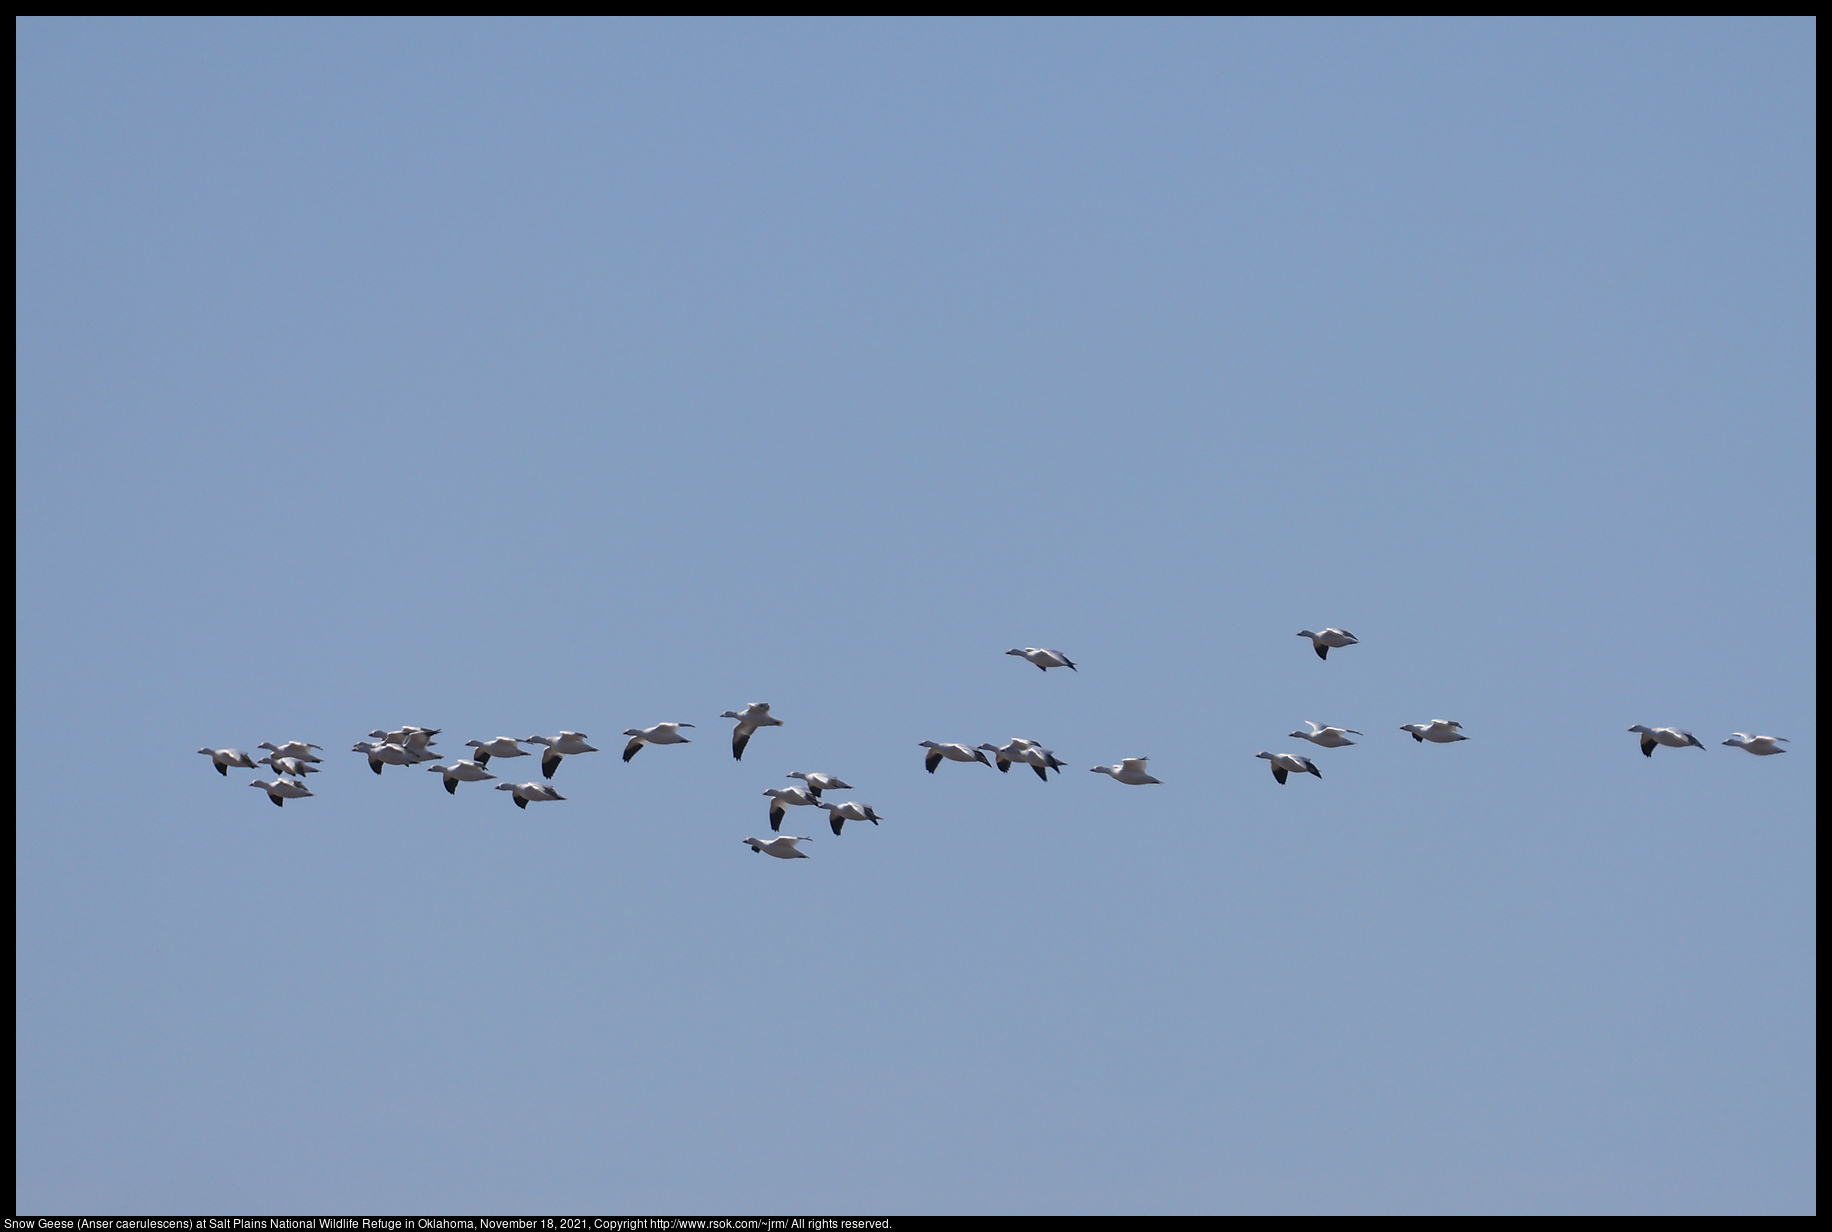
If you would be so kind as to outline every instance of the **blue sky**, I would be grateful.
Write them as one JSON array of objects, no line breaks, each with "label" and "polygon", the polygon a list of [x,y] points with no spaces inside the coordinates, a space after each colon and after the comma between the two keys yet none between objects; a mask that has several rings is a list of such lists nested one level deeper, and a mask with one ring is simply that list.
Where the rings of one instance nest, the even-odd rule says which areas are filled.
[{"label": "blue sky", "polygon": [[[32,20],[20,24],[18,1195],[19,1211],[1798,1214],[1812,1210],[1813,568],[1812,33],[1806,20]],[[403,723],[442,728],[438,746],[571,728],[603,747],[557,773],[566,801],[514,810],[505,794],[403,768],[374,777],[348,744]],[[887,820],[833,837],[812,809],[788,815],[813,858],[776,862],[742,847],[790,770],[839,773]],[[298,738],[326,746],[313,797],[279,809],[192,751]],[[1071,764],[1048,784],[970,764],[923,773],[919,740],[999,742],[1037,738]],[[1367,733],[1281,789],[1253,755],[1310,719]],[[735,763],[718,713],[763,699],[784,719]],[[621,730],[693,721],[695,743],[618,761]],[[1690,727],[1707,746],[1640,757],[1630,724]],[[1125,788],[1085,768],[1141,754],[1164,785]],[[1735,730],[1791,737],[1789,755],[1757,759],[1718,743]],[[1321,663],[1295,632],[1328,624],[1362,638]],[[1469,742],[1417,746],[1397,726],[1459,719]],[[1039,673],[1004,650],[1058,645],[1081,669]]]}]

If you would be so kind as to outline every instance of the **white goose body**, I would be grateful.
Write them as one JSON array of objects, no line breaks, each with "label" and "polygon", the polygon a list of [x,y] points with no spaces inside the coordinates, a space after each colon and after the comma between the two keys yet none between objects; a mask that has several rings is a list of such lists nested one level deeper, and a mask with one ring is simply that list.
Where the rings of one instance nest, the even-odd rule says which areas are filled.
[{"label": "white goose body", "polygon": [[427,767],[429,772],[442,773],[445,789],[455,796],[458,782],[472,782],[489,780],[498,778],[477,762],[469,760],[461,760],[448,765],[435,765]]},{"label": "white goose body", "polygon": [[1255,756],[1267,760],[1271,763],[1272,772],[1279,785],[1286,783],[1288,775],[1294,773],[1308,773],[1321,778],[1320,772],[1310,758],[1299,754],[1283,753],[1276,754],[1262,751]]},{"label": "white goose body", "polygon": [[1732,738],[1721,742],[1725,745],[1740,748],[1754,755],[1769,755],[1788,752],[1788,750],[1778,747],[1779,743],[1788,743],[1788,738],[1754,735],[1740,733],[1732,733]]},{"label": "white goose body", "polygon": [[545,745],[548,751],[542,755],[541,766],[544,777],[551,778],[558,769],[563,757],[599,751],[595,746],[589,745],[582,733],[562,731],[555,739],[539,735],[522,738],[521,743]]},{"label": "white goose body", "polygon": [[322,751],[320,746],[298,741],[292,741],[279,745],[270,742],[264,742],[256,747],[270,751],[275,757],[289,757],[308,762],[318,762],[322,760],[312,755],[311,750],[318,749]]},{"label": "white goose body", "polygon": [[823,773],[790,772],[785,776],[803,780],[808,794],[818,801],[823,790],[850,790],[853,786],[834,776]]},{"label": "white goose body", "polygon": [[690,739],[679,734],[679,728],[695,726],[690,723],[664,722],[645,729],[626,729],[622,734],[631,737],[623,753],[623,759],[627,764],[645,744],[667,744],[690,743]]},{"label": "white goose body", "polygon": [[820,803],[829,810],[831,828],[837,837],[841,834],[844,822],[848,820],[869,821],[876,826],[882,819],[871,807],[852,801],[837,803],[824,801]]},{"label": "white goose body", "polygon": [[1133,785],[1161,784],[1161,781],[1147,773],[1146,764],[1149,759],[1144,757],[1124,759],[1115,766],[1092,766],[1091,771],[1107,774],[1116,781],[1124,784]]},{"label": "white goose body", "polygon": [[805,788],[778,788],[765,790],[762,794],[772,799],[769,814],[771,831],[779,831],[787,806],[814,806],[820,803]]},{"label": "white goose body", "polygon": [[1052,751],[1044,748],[1034,741],[1022,738],[1013,738],[1004,746],[995,746],[989,743],[981,744],[978,748],[994,754],[997,768],[1007,773],[1012,763],[1030,765],[1041,779],[1048,781],[1048,770],[1055,769],[1059,772],[1066,763],[1061,762]]},{"label": "white goose body", "polygon": [[467,741],[466,745],[476,750],[473,759],[480,765],[486,764],[491,757],[507,758],[531,755],[519,746],[521,742],[509,737],[499,737],[489,742],[482,742],[475,740]]},{"label": "white goose body", "polygon": [[378,743],[366,741],[358,741],[351,750],[365,754],[373,771],[380,775],[384,764],[401,766],[418,764],[420,757],[401,746],[384,742]]},{"label": "white goose body", "polygon": [[1696,747],[1705,751],[1705,746],[1690,732],[1683,729],[1673,728],[1651,728],[1638,724],[1626,729],[1630,732],[1640,734],[1640,746],[1645,756],[1651,757],[1654,748],[1658,745],[1677,748]]},{"label": "white goose body", "polygon": [[280,775],[302,779],[305,774],[320,772],[318,767],[293,757],[280,757],[271,754],[259,760],[256,764],[268,766]]},{"label": "white goose body", "polygon": [[1292,737],[1302,738],[1322,747],[1333,748],[1353,745],[1358,742],[1344,738],[1347,734],[1359,735],[1365,734],[1351,729],[1345,729],[1337,727],[1323,727],[1311,721],[1306,721],[1305,727],[1309,730],[1298,730],[1287,734]]},{"label": "white goose body", "polygon": [[808,836],[792,836],[780,835],[768,841],[748,837],[741,841],[750,846],[754,852],[764,853],[783,859],[808,858],[806,854],[796,849],[799,842],[812,841]]},{"label": "white goose body", "polygon": [[1400,730],[1407,731],[1419,742],[1449,743],[1469,739],[1460,733],[1461,724],[1454,721],[1434,720],[1427,724],[1413,724],[1401,725]]},{"label": "white goose body", "polygon": [[1295,635],[1306,637],[1312,640],[1313,646],[1320,658],[1327,659],[1328,651],[1333,648],[1338,648],[1358,644],[1358,639],[1343,629],[1327,628],[1320,632],[1313,632],[1309,630],[1301,630]]},{"label": "white goose body", "polygon": [[276,806],[283,806],[286,799],[309,797],[314,795],[303,783],[281,778],[274,781],[253,780],[249,785],[264,790]]},{"label": "white goose body", "polygon": [[978,762],[989,766],[992,764],[981,750],[956,743],[939,743],[931,741],[923,741],[918,745],[929,750],[925,758],[925,766],[929,773],[933,774],[943,759],[961,762]]},{"label": "white goose body", "polygon": [[1006,654],[1020,657],[1045,671],[1053,667],[1068,667],[1071,671],[1078,670],[1076,664],[1068,659],[1062,652],[1052,649],[1051,648],[1015,648],[1007,651]]},{"label": "white goose body", "polygon": [[549,785],[535,782],[517,784],[499,783],[495,789],[512,792],[516,807],[525,809],[529,801],[541,802],[562,801],[566,799]]},{"label": "white goose body", "polygon": [[200,754],[210,756],[215,767],[222,776],[227,777],[227,771],[229,767],[256,769],[261,763],[255,761],[247,752],[237,749],[213,749],[207,747],[196,750]]},{"label": "white goose body", "polygon": [[398,745],[414,751],[425,750],[432,742],[431,737],[439,733],[441,729],[429,729],[414,727],[405,727],[391,732],[377,730],[369,733],[371,738]]},{"label": "white goose body", "polygon": [[741,760],[744,751],[752,736],[761,726],[783,726],[782,720],[770,717],[770,703],[752,703],[740,711],[725,711],[719,717],[737,720],[733,735],[732,746],[734,758]]}]

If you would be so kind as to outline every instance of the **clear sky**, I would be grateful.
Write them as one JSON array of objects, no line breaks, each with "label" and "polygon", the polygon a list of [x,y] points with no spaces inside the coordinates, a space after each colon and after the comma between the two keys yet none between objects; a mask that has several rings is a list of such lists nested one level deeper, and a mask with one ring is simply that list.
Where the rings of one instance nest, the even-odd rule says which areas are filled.
[{"label": "clear sky", "polygon": [[[31,19],[21,24],[18,495],[18,1211],[25,1212],[1800,1214],[1811,1212],[1814,724],[1813,25],[1807,20],[471,20]],[[566,801],[530,806],[411,767],[373,776],[350,743],[403,723],[442,728],[439,744],[576,729],[601,746],[555,776]],[[838,773],[886,819],[833,837],[814,809],[788,814],[812,859],[779,862],[742,847],[790,770]],[[193,750],[301,739],[326,747],[313,798],[278,808]],[[926,775],[918,741],[1000,742],[1036,738],[1070,763],[1051,781],[952,762]],[[782,717],[735,763],[719,713],[757,700]],[[622,729],[692,721],[694,742],[619,761]],[[1706,747],[1638,753],[1633,723],[1691,728]],[[1276,786],[1258,750],[1311,752],[1324,773]],[[1086,768],[1142,754],[1163,786],[1122,786]],[[1733,730],[1791,737],[1789,754],[1759,759],[1720,744]],[[1295,631],[1330,624],[1362,639],[1321,663]],[[1287,738],[1306,719],[1366,733],[1335,751]],[[1467,743],[1417,745],[1398,725],[1460,720]],[[1003,651],[1060,646],[1080,668],[1042,673]]]}]

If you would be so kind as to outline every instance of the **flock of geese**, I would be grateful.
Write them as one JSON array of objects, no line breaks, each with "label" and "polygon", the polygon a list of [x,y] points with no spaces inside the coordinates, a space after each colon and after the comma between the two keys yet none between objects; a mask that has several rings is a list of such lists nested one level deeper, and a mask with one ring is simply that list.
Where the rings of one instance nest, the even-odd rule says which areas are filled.
[{"label": "flock of geese", "polygon": [[[832,832],[839,837],[847,820],[879,823],[884,819],[865,803],[822,799],[823,791],[852,790],[852,785],[828,773],[795,771],[785,777],[802,780],[802,786],[766,789],[772,839],[744,838],[751,850],[785,859],[808,858],[797,846],[811,837],[779,834],[788,806],[827,808]],[[551,780],[566,757],[600,751],[580,732],[561,731],[557,736],[499,737],[489,741],[470,740],[471,757],[426,767],[442,776],[447,792],[455,795],[459,784],[497,779],[486,767],[492,761],[532,755],[523,745],[540,747],[542,777]],[[249,785],[264,790],[275,805],[313,795],[304,778],[319,771],[321,746],[301,741],[259,744],[268,754],[256,760],[240,749],[199,748],[225,778],[230,768],[271,768],[275,779],[254,779]],[[1050,750],[1029,739],[1012,738],[1006,745],[923,742],[926,770],[933,775],[944,760],[985,764],[1007,773],[1013,764],[1029,766],[1043,780],[1067,766]],[[441,761],[432,748],[441,729],[405,727],[393,731],[375,730],[352,746],[379,776],[387,765],[408,766]],[[740,761],[754,734],[762,728],[782,725],[766,703],[754,703],[739,711],[724,711],[720,718],[733,719],[732,754]],[[680,731],[695,724],[665,721],[642,729],[627,729],[623,760],[629,763],[645,746],[691,743]],[[1656,746],[1706,748],[1689,730],[1635,725],[1627,730],[1640,735],[1640,750],[1650,758]],[[1267,760],[1277,784],[1285,784],[1291,774],[1323,776],[1312,758],[1297,753],[1260,751],[1255,757]],[[1089,769],[1127,785],[1161,784],[1146,769],[1148,757],[1134,757]],[[510,792],[516,806],[565,800],[548,781],[499,782],[495,790]],[[1346,737],[1364,732],[1306,721],[1305,728],[1288,734],[1322,748],[1338,748],[1358,743]],[[1447,744],[1468,740],[1455,720],[1400,725],[1417,742]],[[1319,632],[1300,630],[1297,636],[1309,638],[1319,658],[1327,660],[1329,651],[1358,644],[1358,639],[1343,629],[1327,628]],[[1756,755],[1786,753],[1787,738],[1739,733],[1721,742]],[[1007,650],[1044,671],[1078,666],[1059,650],[1033,647]]]}]

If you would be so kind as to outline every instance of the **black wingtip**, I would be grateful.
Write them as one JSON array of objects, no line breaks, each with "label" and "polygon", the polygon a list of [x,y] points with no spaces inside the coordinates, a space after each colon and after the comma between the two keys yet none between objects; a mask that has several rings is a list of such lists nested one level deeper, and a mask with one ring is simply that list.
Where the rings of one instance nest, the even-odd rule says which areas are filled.
[{"label": "black wingtip", "polygon": [[515,795],[514,800],[515,805],[519,808],[525,809],[527,806],[527,801],[523,798]]},{"label": "black wingtip", "polygon": [[474,755],[474,759],[479,766],[486,766],[490,758],[490,754],[479,749]]},{"label": "black wingtip", "polygon": [[457,787],[457,779],[446,779],[444,785],[449,794],[455,795]]},{"label": "black wingtip", "polygon": [[382,775],[383,766],[381,762],[373,759],[369,763],[374,773],[378,775]]},{"label": "black wingtip", "polygon": [[1317,654],[1320,659],[1327,659],[1328,647],[1323,645],[1315,645],[1315,649]]},{"label": "black wingtip", "polygon": [[220,764],[216,764],[216,768],[222,776],[227,777],[227,766],[219,763]]},{"label": "black wingtip", "polygon": [[1032,768],[1043,781],[1048,782],[1048,773],[1046,767],[1037,766],[1033,765]]},{"label": "black wingtip", "polygon": [[844,819],[836,818],[830,818],[830,822],[832,830],[835,836],[840,836],[844,823]]},{"label": "black wingtip", "polygon": [[284,798],[277,795],[270,794],[269,797],[272,802],[277,806],[284,807]]},{"label": "black wingtip", "polygon": [[1285,784],[1289,773],[1282,768],[1274,766],[1273,771],[1275,779],[1281,785]]}]

